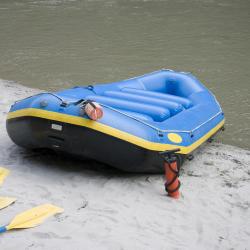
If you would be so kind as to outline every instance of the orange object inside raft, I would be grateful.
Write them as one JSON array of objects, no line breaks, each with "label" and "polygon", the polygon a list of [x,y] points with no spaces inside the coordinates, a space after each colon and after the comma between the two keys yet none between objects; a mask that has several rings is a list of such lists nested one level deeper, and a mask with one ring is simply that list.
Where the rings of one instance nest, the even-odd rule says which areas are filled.
[{"label": "orange object inside raft", "polygon": [[102,108],[98,103],[90,101],[88,101],[84,107],[84,111],[85,111],[89,118],[95,121],[101,118],[102,118],[103,114],[103,112]]}]

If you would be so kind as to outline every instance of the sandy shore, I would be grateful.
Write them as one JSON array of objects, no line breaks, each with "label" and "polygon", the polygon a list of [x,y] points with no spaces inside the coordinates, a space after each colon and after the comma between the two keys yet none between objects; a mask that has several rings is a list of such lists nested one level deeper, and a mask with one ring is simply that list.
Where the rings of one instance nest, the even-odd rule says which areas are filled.
[{"label": "sandy shore", "polygon": [[122,173],[94,162],[84,162],[52,155],[30,152],[18,147],[11,142],[6,133],[5,126],[5,118],[11,103],[16,100],[33,94],[37,91],[26,88],[11,82],[0,80],[0,165],[4,166],[11,170],[11,174],[6,180],[0,191],[2,196],[13,196],[18,199],[16,203],[0,212],[0,224],[4,225],[16,214],[31,207],[48,202],[63,207],[65,213],[49,219],[42,225],[36,228],[10,232],[0,235],[0,248],[4,250],[15,249],[75,249],[158,249],[250,249],[250,152],[236,147],[213,143],[198,150],[193,161],[186,163],[181,171],[182,195],[178,201],[166,197],[163,187],[163,177],[159,175],[139,175]]}]

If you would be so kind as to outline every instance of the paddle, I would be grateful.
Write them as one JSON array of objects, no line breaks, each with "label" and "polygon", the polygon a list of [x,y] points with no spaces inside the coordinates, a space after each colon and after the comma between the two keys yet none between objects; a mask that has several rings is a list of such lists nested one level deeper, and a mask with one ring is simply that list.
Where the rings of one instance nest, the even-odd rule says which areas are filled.
[{"label": "paddle", "polygon": [[0,197],[0,210],[10,205],[16,201],[16,198],[10,197]]},{"label": "paddle", "polygon": [[0,186],[1,186],[5,178],[9,175],[10,171],[7,169],[3,167],[0,167]]},{"label": "paddle", "polygon": [[6,232],[6,231],[14,229],[23,229],[35,227],[41,224],[48,217],[58,213],[62,213],[63,209],[50,204],[45,204],[33,208],[17,215],[8,225],[0,227],[0,233]]}]

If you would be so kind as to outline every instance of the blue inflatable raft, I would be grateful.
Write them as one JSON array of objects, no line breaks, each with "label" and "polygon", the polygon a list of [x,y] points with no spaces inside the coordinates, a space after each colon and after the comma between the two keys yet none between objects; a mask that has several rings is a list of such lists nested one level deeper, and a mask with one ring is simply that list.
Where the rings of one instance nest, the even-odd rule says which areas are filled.
[{"label": "blue inflatable raft", "polygon": [[[183,72],[175,72],[171,70],[162,70],[130,79],[112,83],[76,87],[54,93],[42,93],[16,102],[11,108],[7,118],[7,130],[10,137],[16,144],[30,149],[47,148],[77,156],[94,159],[123,170],[134,172],[148,172],[155,173],[163,171],[163,164],[158,152],[179,148],[178,157],[180,162],[189,155],[198,147],[224,127],[224,114],[214,95],[191,74]],[[90,120],[87,115],[82,112],[82,103],[87,100],[91,100],[101,104],[104,116],[98,121]]]}]

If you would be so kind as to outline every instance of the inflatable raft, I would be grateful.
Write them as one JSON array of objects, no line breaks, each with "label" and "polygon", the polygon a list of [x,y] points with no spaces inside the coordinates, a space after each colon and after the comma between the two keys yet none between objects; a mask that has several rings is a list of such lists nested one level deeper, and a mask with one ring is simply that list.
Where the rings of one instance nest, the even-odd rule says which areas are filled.
[{"label": "inflatable raft", "polygon": [[[183,72],[175,72],[171,70],[161,70],[130,79],[112,83],[81,86],[53,93],[41,93],[16,102],[11,108],[7,118],[7,130],[10,137],[16,144],[29,149],[47,148],[73,155],[96,160],[126,171],[156,173],[163,172],[163,161],[158,152],[179,148],[178,157],[180,162],[216,133],[224,127],[224,114],[214,95],[191,74]],[[83,105],[88,99],[101,105],[103,114],[102,118],[96,121],[91,120],[83,110]]]}]

